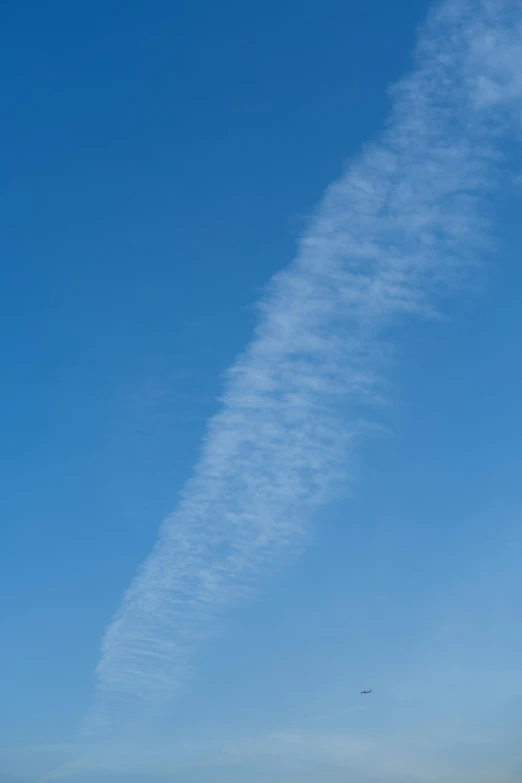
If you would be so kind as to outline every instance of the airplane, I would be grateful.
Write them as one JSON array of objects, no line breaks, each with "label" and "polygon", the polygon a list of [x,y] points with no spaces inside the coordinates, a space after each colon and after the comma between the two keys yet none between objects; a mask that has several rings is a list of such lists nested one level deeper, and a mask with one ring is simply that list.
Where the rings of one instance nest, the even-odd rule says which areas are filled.
[{"label": "airplane", "polygon": [[359,693],[363,694],[369,694],[373,691],[371,689],[369,690],[364,690]]}]

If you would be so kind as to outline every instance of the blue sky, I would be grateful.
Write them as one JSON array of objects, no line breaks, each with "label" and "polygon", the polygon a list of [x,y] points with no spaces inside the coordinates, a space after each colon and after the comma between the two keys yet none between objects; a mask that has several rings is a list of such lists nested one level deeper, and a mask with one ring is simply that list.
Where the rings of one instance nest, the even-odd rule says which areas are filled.
[{"label": "blue sky", "polygon": [[3,371],[1,591],[5,598],[0,659],[0,781],[150,781],[312,783],[427,781],[505,783],[519,779],[522,767],[517,735],[522,707],[520,607],[520,362],[520,148],[522,12],[512,0],[448,0],[424,22],[430,3],[346,2],[223,3],[107,2],[42,4],[5,2],[0,27],[4,101],[0,311]]}]

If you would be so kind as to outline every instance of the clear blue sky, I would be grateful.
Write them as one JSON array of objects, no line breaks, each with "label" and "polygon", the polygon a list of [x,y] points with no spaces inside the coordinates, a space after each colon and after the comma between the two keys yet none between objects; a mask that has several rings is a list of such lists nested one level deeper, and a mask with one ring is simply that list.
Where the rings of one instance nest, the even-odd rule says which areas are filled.
[{"label": "clear blue sky", "polygon": [[[521,12],[508,0],[473,0],[461,20],[462,2],[455,0],[421,33],[425,54],[414,60],[420,25],[431,6],[426,0],[347,2],[184,2],[117,0],[84,2],[5,0],[0,13],[2,79],[0,280],[2,452],[0,783],[29,783],[56,768],[73,783],[182,780],[191,783],[379,783],[430,780],[509,783],[522,775],[517,739],[521,706],[520,445],[522,433],[520,202]],[[155,544],[162,519],[176,511],[147,570],[132,581]],[[390,95],[388,88],[409,73],[407,87]],[[237,368],[222,403],[225,370]],[[266,288],[273,274],[286,268],[290,274]]]}]

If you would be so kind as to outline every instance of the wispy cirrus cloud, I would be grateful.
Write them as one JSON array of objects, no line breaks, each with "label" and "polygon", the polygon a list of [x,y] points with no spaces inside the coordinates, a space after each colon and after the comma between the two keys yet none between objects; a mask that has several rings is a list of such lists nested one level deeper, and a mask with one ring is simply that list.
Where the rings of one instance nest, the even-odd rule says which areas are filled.
[{"label": "wispy cirrus cloud", "polygon": [[103,639],[96,699],[86,723],[86,733],[92,737],[154,705],[165,704],[189,675],[192,652],[215,628],[223,608],[249,595],[265,572],[279,565],[302,544],[316,507],[337,493],[349,477],[356,444],[383,393],[387,359],[395,339],[394,328],[408,318],[434,316],[439,294],[464,279],[488,240],[483,206],[492,182],[498,179],[504,131],[515,127],[522,104],[522,8],[510,0],[450,0],[435,10],[421,30],[414,72],[391,90],[393,104],[387,128],[327,191],[290,267],[273,278],[259,306],[259,320],[253,340],[227,373],[221,410],[211,421],[193,476],[183,491],[177,510],[164,522],[156,546],[135,577]]}]

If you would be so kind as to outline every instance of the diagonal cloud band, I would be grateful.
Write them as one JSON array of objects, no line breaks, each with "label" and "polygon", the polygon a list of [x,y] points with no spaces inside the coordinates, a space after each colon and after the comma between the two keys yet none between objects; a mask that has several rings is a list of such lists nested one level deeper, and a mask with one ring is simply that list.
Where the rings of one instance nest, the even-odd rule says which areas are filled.
[{"label": "diagonal cloud band", "polygon": [[414,72],[391,90],[392,110],[386,129],[328,189],[290,267],[273,278],[259,307],[259,321],[252,341],[228,372],[220,412],[211,420],[198,463],[175,512],[163,523],[157,544],[137,574],[103,640],[95,702],[85,724],[90,734],[150,705],[164,703],[187,678],[193,650],[214,630],[222,608],[249,595],[266,571],[280,565],[301,543],[313,518],[314,509],[336,494],[349,477],[351,460],[369,410],[381,399],[387,358],[395,338],[394,327],[407,317],[435,315],[439,294],[464,280],[488,240],[483,202],[502,168],[502,145],[507,133],[512,135],[522,103],[522,7],[510,0],[452,0],[435,9],[421,30]]}]

